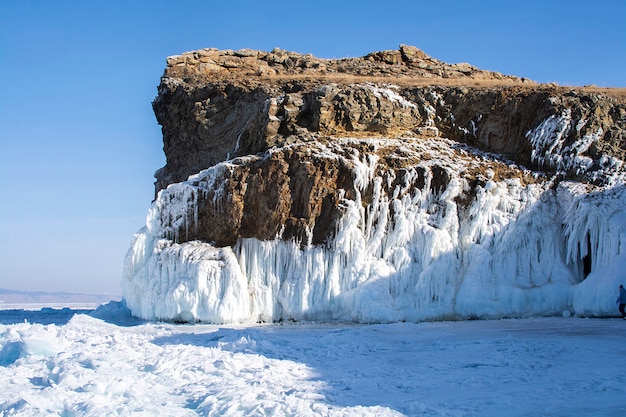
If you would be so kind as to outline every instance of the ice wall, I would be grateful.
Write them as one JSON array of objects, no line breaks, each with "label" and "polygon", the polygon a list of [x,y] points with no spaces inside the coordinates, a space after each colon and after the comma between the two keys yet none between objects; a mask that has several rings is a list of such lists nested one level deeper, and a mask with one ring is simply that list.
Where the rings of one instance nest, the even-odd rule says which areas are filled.
[{"label": "ice wall", "polygon": [[[507,317],[562,314],[565,310],[581,315],[611,315],[617,312],[614,302],[619,281],[626,269],[626,193],[623,184],[593,192],[578,183],[522,185],[519,180],[494,181],[491,174],[468,205],[460,205],[458,198],[470,188],[453,167],[448,170],[451,180],[444,191],[431,187],[432,175],[428,161],[404,170],[401,179],[394,170],[382,168],[371,155],[356,155],[352,161],[356,198],[342,200],[344,215],[337,221],[335,237],[321,247],[291,241],[240,239],[234,247],[216,248],[205,242],[174,243],[177,226],[194,227],[197,194],[207,189],[220,190],[221,171],[235,168],[226,161],[161,191],[149,213],[146,227],[136,234],[126,258],[122,286],[125,300],[135,316],[150,319],[235,323],[286,320],[326,320],[376,322]],[[418,168],[427,171],[426,184],[417,188]],[[362,203],[361,191],[373,190],[369,204]],[[566,122],[553,120],[556,131]],[[390,193],[384,189],[391,183],[396,184]],[[344,158],[326,154],[319,157]]]}]

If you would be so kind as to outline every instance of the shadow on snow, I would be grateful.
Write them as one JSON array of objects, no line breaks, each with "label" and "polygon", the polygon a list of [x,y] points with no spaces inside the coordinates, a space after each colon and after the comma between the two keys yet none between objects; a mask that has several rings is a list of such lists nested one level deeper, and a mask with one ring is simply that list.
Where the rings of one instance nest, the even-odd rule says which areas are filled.
[{"label": "shadow on snow", "polygon": [[[553,396],[574,385],[576,395],[585,395],[587,384],[580,384],[581,360],[589,354],[590,346],[602,341],[608,344],[602,355],[614,356],[615,361],[622,354],[614,348],[624,340],[622,320],[554,318],[492,320],[463,322],[403,323],[363,325],[327,324],[273,325],[248,328],[220,328],[214,331],[204,329],[205,333],[179,333],[155,338],[151,341],[158,346],[181,345],[214,348],[234,353],[259,355],[269,359],[291,361],[305,365],[308,371],[303,376],[306,380],[323,382],[317,393],[324,395],[326,404],[339,407],[385,407],[409,415],[423,414],[442,415],[452,410],[463,411],[468,405],[462,396],[444,394],[467,389],[466,381],[474,381],[469,394],[485,395],[485,414],[498,415],[497,403],[492,410],[488,400],[492,392],[494,381],[515,383],[504,384],[498,392],[506,401],[514,401],[520,393],[548,390],[545,404],[530,406],[540,408],[549,405]],[[510,415],[529,415],[529,404],[519,403]],[[593,400],[604,401],[600,392]],[[554,382],[545,386],[544,378]],[[610,379],[619,377],[615,375],[605,375]]]}]

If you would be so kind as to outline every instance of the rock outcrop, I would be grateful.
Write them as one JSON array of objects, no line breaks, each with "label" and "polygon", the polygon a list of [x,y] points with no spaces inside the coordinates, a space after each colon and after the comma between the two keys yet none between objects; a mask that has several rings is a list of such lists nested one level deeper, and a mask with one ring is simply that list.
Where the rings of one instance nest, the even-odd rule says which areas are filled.
[{"label": "rock outcrop", "polygon": [[270,52],[266,52],[247,49],[237,50],[220,50],[212,48],[188,52],[168,58],[164,76],[180,78],[190,77],[207,81],[228,78],[234,75],[238,77],[276,77],[297,78],[308,77],[315,78],[332,75],[364,76],[368,78],[397,76],[402,77],[433,78],[460,78],[478,80],[506,80],[527,82],[527,80],[490,71],[481,70],[467,63],[447,64],[431,57],[414,46],[400,45],[400,49],[375,52],[361,58],[348,58],[331,60],[317,58],[309,54],[305,55],[276,48]]},{"label": "rock outcrop", "polygon": [[[561,117],[567,110],[575,109],[567,117],[569,121],[561,146],[567,147],[586,136],[598,137],[582,153],[596,161],[603,156],[624,160],[626,151],[626,106],[624,97],[553,86],[536,85],[524,79],[481,70],[466,64],[445,64],[433,59],[414,47],[401,46],[400,50],[373,53],[363,58],[328,60],[276,50],[269,53],[248,50],[236,51],[201,50],[170,58],[153,105],[158,121],[162,124],[167,165],[157,173],[156,191],[228,158],[262,152],[272,147],[325,136],[444,137],[504,156],[524,167],[557,170],[558,166],[542,163],[541,154],[533,155],[533,145],[527,134],[549,116]],[[566,169],[568,178],[581,174],[579,169]]]},{"label": "rock outcrop", "polygon": [[[482,70],[468,64],[445,64],[414,47],[401,45],[399,50],[375,52],[361,58],[326,60],[276,49],[271,52],[204,49],[169,58],[153,107],[162,130],[167,164],[155,173],[157,198],[150,212],[147,231],[141,232],[126,260],[125,296],[134,313],[143,317],[224,322],[313,318],[318,317],[364,321],[482,317],[553,313],[574,309],[569,290],[534,307],[505,306],[504,295],[493,294],[498,267],[514,269],[505,286],[529,289],[576,285],[594,270],[614,262],[589,225],[570,226],[576,200],[590,192],[624,187],[626,151],[626,99],[623,92],[541,85],[525,79]],[[507,231],[533,211],[552,218],[541,226],[554,235],[542,243],[540,234],[513,238]],[[364,312],[362,303],[371,299],[353,291],[369,291],[382,276],[390,280],[389,294],[383,290],[386,308]],[[520,239],[535,248],[515,261],[501,251],[522,246]],[[165,290],[168,303],[148,302],[144,293],[154,294]],[[496,307],[475,306],[467,300],[488,298]],[[544,265],[557,262],[546,270],[521,263]],[[485,254],[492,260],[476,264]],[[299,266],[309,272],[294,273]]]}]

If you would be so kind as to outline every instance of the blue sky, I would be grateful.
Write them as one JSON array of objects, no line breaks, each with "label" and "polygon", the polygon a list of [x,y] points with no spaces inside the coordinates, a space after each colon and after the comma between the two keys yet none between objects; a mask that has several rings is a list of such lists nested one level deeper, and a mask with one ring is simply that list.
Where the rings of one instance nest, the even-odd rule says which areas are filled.
[{"label": "blue sky", "polygon": [[206,1],[71,1],[1,0],[0,13],[0,288],[29,290],[119,294],[124,256],[134,233],[142,226],[153,195],[153,172],[165,163],[160,132],[151,107],[167,56],[205,47],[270,50],[275,47],[328,58],[361,56],[376,50],[395,49],[402,43],[415,45],[434,57],[447,62],[468,62],[481,68],[559,84],[626,87],[626,4],[623,0],[569,1],[392,1]]}]

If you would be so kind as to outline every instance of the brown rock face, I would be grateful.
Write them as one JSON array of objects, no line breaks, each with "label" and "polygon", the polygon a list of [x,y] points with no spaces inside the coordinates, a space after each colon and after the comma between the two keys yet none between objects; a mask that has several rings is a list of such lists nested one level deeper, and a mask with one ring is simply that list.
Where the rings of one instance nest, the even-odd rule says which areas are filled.
[{"label": "brown rock face", "polygon": [[[493,179],[498,180],[515,178],[524,183],[536,181],[531,175],[495,160],[481,159],[479,168],[476,164],[476,157],[462,150],[454,150],[454,142],[444,139],[427,140],[418,138],[376,139],[331,138],[325,137],[313,142],[303,142],[267,152],[261,155],[238,158],[211,168],[202,175],[192,177],[187,181],[196,191],[193,197],[193,212],[188,212],[187,217],[169,237],[178,242],[201,240],[220,246],[234,246],[239,238],[256,238],[262,240],[281,238],[314,245],[323,244],[334,236],[337,221],[344,215],[344,201],[357,201],[364,206],[370,205],[374,192],[382,192],[389,196],[401,190],[402,195],[413,195],[415,190],[432,193],[434,203],[431,214],[436,215],[440,208],[435,201],[448,189],[452,176],[466,180],[472,187],[483,186],[488,178],[483,174],[489,170]],[[376,191],[373,184],[365,179],[369,176],[382,177],[381,190]],[[160,220],[162,224],[174,224],[167,216]],[[457,202],[461,207],[466,203],[461,196]],[[361,178],[354,171],[363,173]]]},{"label": "brown rock face", "polygon": [[400,49],[374,52],[360,58],[328,59],[319,59],[309,54],[303,55],[298,53],[285,51],[277,48],[270,52],[257,51],[248,49],[234,50],[219,50],[211,48],[188,52],[167,58],[166,77],[184,78],[188,77],[213,81],[231,77],[258,77],[267,78],[276,77],[293,78],[347,75],[351,76],[382,77],[397,76],[419,78],[466,78],[476,80],[493,80],[521,82],[520,78],[505,75],[495,72],[481,70],[466,63],[448,64],[428,56],[425,52],[413,46],[400,45]]},{"label": "brown rock face", "polygon": [[340,213],[339,203],[347,189],[349,194],[354,187],[351,171],[337,160],[308,156],[305,150],[301,148],[288,150],[233,166],[219,180],[221,187],[218,192],[214,187],[209,187],[207,193],[198,198],[199,221],[197,234],[190,237],[214,243],[219,246],[232,246],[238,238],[256,237],[262,240],[269,240],[277,237],[294,238],[303,243],[324,241],[333,231],[334,221]]},{"label": "brown rock face", "polygon": [[[170,57],[153,108],[162,130],[167,164],[156,173],[156,192],[170,184],[186,180],[189,176],[228,160],[227,168],[222,168],[214,185],[203,187],[198,195],[196,228],[177,231],[180,241],[198,239],[224,246],[234,244],[239,238],[254,237],[264,240],[280,237],[321,244],[334,234],[335,222],[342,214],[341,200],[359,195],[367,205],[368,190],[358,189],[351,164],[375,158],[389,180],[389,190],[410,170],[417,173],[406,187],[446,190],[452,165],[440,162],[416,169],[417,162],[469,158],[462,174],[469,184],[480,185],[486,170],[500,177],[534,181],[521,166],[599,184],[608,182],[607,160],[626,160],[626,100],[621,92],[605,94],[595,91],[538,85],[523,79],[480,70],[468,64],[447,64],[433,59],[415,47],[401,45],[399,50],[375,52],[362,58],[326,60],[276,49],[271,52],[246,50],[226,51],[207,49]],[[583,172],[579,166],[558,165],[552,157],[557,150],[567,158],[583,157],[590,161]],[[461,149],[480,150],[497,154],[490,159],[463,156]],[[443,158],[436,150],[439,142],[459,151]],[[558,148],[538,144],[539,140],[559,142]],[[562,130],[543,132],[552,125],[564,126]],[[520,168],[501,163],[496,159],[514,161]]]}]

